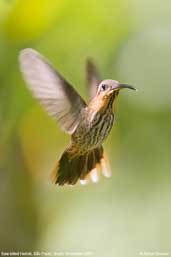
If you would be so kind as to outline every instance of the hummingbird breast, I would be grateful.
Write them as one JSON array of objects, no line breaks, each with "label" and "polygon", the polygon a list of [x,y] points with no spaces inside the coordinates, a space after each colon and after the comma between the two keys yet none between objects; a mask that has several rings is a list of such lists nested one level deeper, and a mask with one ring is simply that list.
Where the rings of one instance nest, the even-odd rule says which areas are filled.
[{"label": "hummingbird breast", "polygon": [[108,135],[113,125],[114,119],[114,113],[113,115],[112,110],[109,109],[102,112],[97,112],[90,110],[86,110],[82,113],[81,117],[80,122],[76,130],[72,136],[72,142],[79,146],[80,151],[83,152],[88,151],[101,145]]}]

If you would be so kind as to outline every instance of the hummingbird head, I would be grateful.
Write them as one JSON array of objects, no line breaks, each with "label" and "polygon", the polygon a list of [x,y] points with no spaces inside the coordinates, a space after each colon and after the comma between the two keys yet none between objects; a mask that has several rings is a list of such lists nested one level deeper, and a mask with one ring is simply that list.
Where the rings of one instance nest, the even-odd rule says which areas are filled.
[{"label": "hummingbird head", "polygon": [[120,90],[124,88],[132,89],[133,90],[137,90],[134,87],[126,84],[119,83],[119,82],[115,80],[107,79],[108,80],[104,80],[99,84],[97,92],[97,95],[101,96],[103,98],[111,98],[113,96],[117,96]]},{"label": "hummingbird head", "polygon": [[118,95],[120,90],[126,88],[134,90],[136,90],[133,86],[125,84],[119,83],[119,82],[115,80],[107,79],[108,80],[104,80],[99,84],[95,98],[98,103],[100,110],[102,107],[102,109],[110,105],[111,107],[113,103],[113,102],[116,98]]}]

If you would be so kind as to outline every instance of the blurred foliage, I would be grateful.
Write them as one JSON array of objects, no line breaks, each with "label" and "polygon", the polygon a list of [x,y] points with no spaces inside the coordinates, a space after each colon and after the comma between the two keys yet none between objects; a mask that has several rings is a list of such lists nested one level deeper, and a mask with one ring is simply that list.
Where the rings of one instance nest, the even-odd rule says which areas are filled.
[{"label": "blurred foliage", "polygon": [[[170,187],[171,171],[170,150],[171,140],[170,136],[171,126],[170,118],[171,112],[171,98],[170,75],[171,60],[170,1],[105,0],[70,1],[24,0],[0,0],[0,131],[1,135],[0,150],[0,250],[13,251],[29,251],[33,250],[46,251],[92,251],[94,256],[102,257],[107,256],[129,257],[138,256],[140,251],[148,251],[169,252],[171,243],[170,224],[171,207],[170,203],[171,191]],[[117,121],[105,146],[112,163],[113,177],[109,180],[102,178],[100,183],[86,186],[66,187],[61,188],[52,186],[48,179],[53,164],[68,143],[69,137],[63,133],[51,118],[45,113],[27,90],[19,72],[18,63],[19,50],[26,47],[32,47],[43,53],[75,87],[86,99],[85,80],[85,59],[90,56],[95,59],[104,78],[111,78],[134,85],[140,90],[136,93],[124,92],[120,94],[117,105]]]},{"label": "blurred foliage", "polygon": [[22,43],[23,42],[27,42],[34,39],[42,34],[51,25],[57,16],[57,15],[60,11],[62,4],[62,2],[56,1],[52,1],[54,2],[50,5],[48,0],[35,0],[37,1],[30,0],[27,0],[23,1],[16,1],[16,3],[11,11],[10,15],[5,19],[4,25],[4,29],[6,34],[9,39],[14,41]]}]

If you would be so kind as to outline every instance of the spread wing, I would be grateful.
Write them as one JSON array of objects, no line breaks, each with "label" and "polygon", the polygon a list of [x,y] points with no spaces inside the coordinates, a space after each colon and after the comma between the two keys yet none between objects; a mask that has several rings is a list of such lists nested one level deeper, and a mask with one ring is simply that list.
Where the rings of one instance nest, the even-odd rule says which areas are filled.
[{"label": "spread wing", "polygon": [[96,95],[97,89],[98,86],[101,80],[100,77],[99,72],[97,68],[92,59],[87,59],[86,66],[86,77],[88,90],[90,99],[91,99]]},{"label": "spread wing", "polygon": [[86,104],[79,94],[75,90],[57,71],[53,69],[51,65],[47,61],[47,60],[36,51],[28,48],[21,51],[19,59],[20,63],[20,68],[24,78],[27,84],[33,95],[40,103],[44,107],[48,114],[57,120],[62,129],[72,135],[78,124],[78,118],[82,109],[86,106]]}]

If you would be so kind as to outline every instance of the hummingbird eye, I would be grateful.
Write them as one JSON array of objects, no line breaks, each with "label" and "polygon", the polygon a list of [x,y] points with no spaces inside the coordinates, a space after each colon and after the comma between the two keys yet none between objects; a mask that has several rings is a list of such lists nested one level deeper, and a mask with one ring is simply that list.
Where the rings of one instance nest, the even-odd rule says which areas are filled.
[{"label": "hummingbird eye", "polygon": [[102,84],[101,89],[103,91],[105,91],[107,89],[107,85],[106,84]]}]

